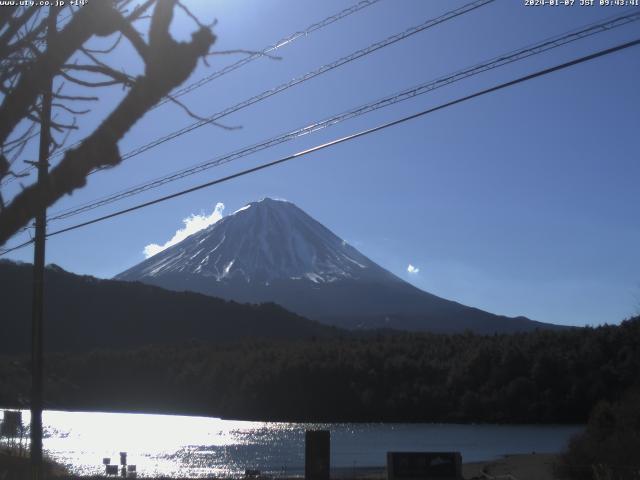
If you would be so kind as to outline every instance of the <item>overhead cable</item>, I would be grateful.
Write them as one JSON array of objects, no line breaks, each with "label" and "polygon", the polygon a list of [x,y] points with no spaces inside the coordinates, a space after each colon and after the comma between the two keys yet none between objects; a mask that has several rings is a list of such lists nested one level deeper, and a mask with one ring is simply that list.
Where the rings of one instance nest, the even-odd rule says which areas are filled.
[{"label": "overhead cable", "polygon": [[636,21],[640,20],[640,10],[635,13],[619,16],[564,33],[490,59],[472,66],[367,103],[338,114],[221,156],[216,157],[201,163],[137,185],[89,202],[52,213],[49,221],[62,220],[161,186],[166,184],[236,160],[342,122],[413,98],[458,81],[559,47],[578,40]]},{"label": "overhead cable", "polygon": [[[315,146],[261,165],[248,169],[152,200],[96,218],[48,233],[47,237],[59,235],[157,204],[206,188],[219,184],[306,156],[312,153],[332,147],[404,123],[473,99],[571,67],[636,46],[640,45],[640,38],[621,44],[544,69],[476,92],[419,112],[349,135]],[[0,252],[0,256],[34,242],[29,241],[15,247]]]}]

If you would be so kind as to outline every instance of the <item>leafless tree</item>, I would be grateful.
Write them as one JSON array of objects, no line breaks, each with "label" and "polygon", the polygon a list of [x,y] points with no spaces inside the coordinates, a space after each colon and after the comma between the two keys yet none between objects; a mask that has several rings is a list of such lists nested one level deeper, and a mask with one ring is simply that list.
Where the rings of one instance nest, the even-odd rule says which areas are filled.
[{"label": "leafless tree", "polygon": [[[88,2],[83,7],[57,12],[61,26],[52,38],[47,36],[47,9],[40,7],[4,7],[0,9],[0,91],[2,98],[0,109],[0,181],[20,176],[19,160],[29,142],[38,136],[41,114],[41,99],[49,74],[58,79],[53,94],[54,115],[51,122],[52,137],[50,154],[61,147],[69,133],[78,128],[77,118],[88,111],[86,106],[99,99],[96,95],[77,95],[77,87],[72,95],[64,88],[70,84],[88,88],[96,88],[120,85],[127,91],[124,97],[93,131],[84,136],[83,140],[66,149],[52,168],[45,184],[41,186],[36,183],[23,188],[7,205],[0,199],[0,246],[28,224],[42,206],[49,206],[65,195],[85,185],[87,175],[94,169],[117,166],[121,161],[118,143],[132,126],[162,99],[191,75],[200,59],[206,58],[215,39],[210,26],[202,25],[179,0],[147,0],[135,3],[130,0],[102,0]],[[110,66],[109,55],[123,41],[129,42],[145,65],[142,75],[134,76]],[[168,33],[176,9],[183,9],[198,25],[188,42],[178,42]],[[113,37],[113,44],[103,49],[92,49],[88,46],[95,37]],[[140,24],[148,24],[146,35],[140,33]]]}]

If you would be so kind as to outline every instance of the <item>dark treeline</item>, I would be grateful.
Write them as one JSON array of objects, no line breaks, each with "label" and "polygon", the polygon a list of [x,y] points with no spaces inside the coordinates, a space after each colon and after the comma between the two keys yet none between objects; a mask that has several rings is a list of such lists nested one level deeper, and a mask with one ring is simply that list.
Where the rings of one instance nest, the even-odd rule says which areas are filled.
[{"label": "dark treeline", "polygon": [[[553,422],[585,422],[592,408],[601,400],[615,400],[640,382],[640,316],[615,326],[488,336],[470,334],[448,335],[422,334],[374,334],[367,337],[290,341],[264,341],[214,346],[195,343],[173,347],[153,346],[127,351],[97,351],[81,354],[58,354],[50,356],[47,363],[47,396],[49,408],[180,412],[249,419],[330,421]],[[0,405],[15,405],[25,400],[28,393],[27,365],[25,359],[5,358],[0,361]]]},{"label": "dark treeline", "polygon": [[629,392],[616,402],[603,401],[598,403],[591,413],[585,431],[571,439],[556,468],[558,476],[575,480],[604,479],[627,480],[636,480],[640,471],[640,408],[640,391],[635,390]]},{"label": "dark treeline", "polygon": [[[99,348],[129,349],[151,344],[174,344],[195,339],[211,343],[232,342],[247,338],[278,339],[293,339],[336,335],[339,331],[335,328],[305,319],[272,303],[257,305],[241,304],[190,292],[174,292],[140,283],[106,280],[72,274],[52,265],[45,272],[46,348],[51,352],[84,352]],[[31,330],[31,287],[33,268],[28,264],[19,264],[0,260],[0,354],[20,354],[30,352]]]}]

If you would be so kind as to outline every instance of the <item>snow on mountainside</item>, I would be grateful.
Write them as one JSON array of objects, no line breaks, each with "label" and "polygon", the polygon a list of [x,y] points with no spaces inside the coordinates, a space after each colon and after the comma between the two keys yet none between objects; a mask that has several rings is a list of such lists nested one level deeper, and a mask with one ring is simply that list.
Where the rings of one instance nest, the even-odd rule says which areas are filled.
[{"label": "snow on mountainside", "polygon": [[347,328],[388,328],[453,333],[469,329],[481,333],[524,331],[552,326],[522,318],[512,318],[496,315],[432,295],[409,284],[373,262],[290,202],[266,198],[252,203],[120,274],[116,278],[122,280],[135,280],[173,290],[192,291],[245,303],[273,302],[310,319]]},{"label": "snow on mountainside", "polygon": [[328,283],[342,279],[356,279],[376,277],[388,281],[393,276],[370,260],[289,201],[266,199],[251,203],[173,246],[151,257],[134,267],[118,275],[117,279],[140,279],[157,277],[168,274],[196,274],[217,281],[242,279],[247,282],[265,284],[277,279],[306,279],[316,283]]}]

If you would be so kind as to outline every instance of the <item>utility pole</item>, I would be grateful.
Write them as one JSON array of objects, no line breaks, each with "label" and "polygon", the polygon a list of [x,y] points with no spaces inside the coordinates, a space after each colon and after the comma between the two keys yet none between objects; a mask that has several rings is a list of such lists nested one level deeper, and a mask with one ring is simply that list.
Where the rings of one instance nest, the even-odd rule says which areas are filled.
[{"label": "utility pole", "polygon": [[[37,164],[38,172],[38,186],[40,207],[35,219],[34,263],[33,276],[32,325],[32,338],[31,367],[32,371],[30,448],[32,473],[32,480],[44,480],[42,443],[43,431],[42,421],[43,399],[43,308],[45,253],[46,227],[46,192],[48,181],[48,160],[51,141],[51,134],[50,130],[53,82],[53,72],[49,70],[42,93],[39,156]],[[50,55],[52,41],[56,33],[57,8],[50,5],[47,29],[47,39],[45,55]]]}]

